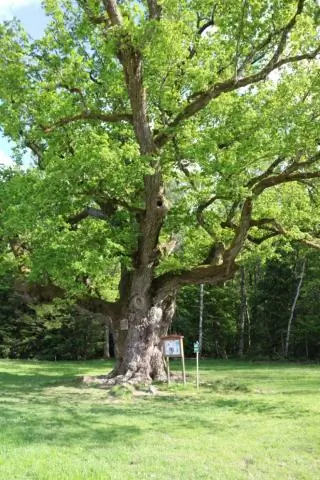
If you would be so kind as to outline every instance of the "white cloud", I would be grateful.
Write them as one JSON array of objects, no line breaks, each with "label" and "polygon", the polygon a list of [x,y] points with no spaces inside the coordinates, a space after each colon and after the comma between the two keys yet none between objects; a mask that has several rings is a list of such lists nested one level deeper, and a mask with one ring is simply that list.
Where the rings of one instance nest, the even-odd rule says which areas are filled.
[{"label": "white cloud", "polygon": [[7,167],[12,166],[14,162],[13,161],[4,151],[0,150],[0,166],[5,166]]},{"label": "white cloud", "polygon": [[0,0],[0,18],[4,19],[2,18],[8,19],[13,17],[18,9],[24,7],[26,7],[34,5],[39,5],[41,4],[41,0]]}]

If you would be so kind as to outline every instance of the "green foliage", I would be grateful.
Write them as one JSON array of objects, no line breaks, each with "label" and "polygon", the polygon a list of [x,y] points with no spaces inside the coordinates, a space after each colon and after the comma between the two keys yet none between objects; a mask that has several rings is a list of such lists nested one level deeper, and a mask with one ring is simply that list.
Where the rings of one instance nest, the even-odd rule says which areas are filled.
[{"label": "green foliage", "polygon": [[[16,157],[19,162],[26,149],[32,152],[38,168],[26,171],[12,171],[2,177],[0,192],[0,230],[4,243],[15,235],[28,244],[25,262],[30,271],[30,280],[45,281],[46,276],[73,295],[80,296],[85,288],[78,280],[80,276],[90,277],[93,294],[113,300],[116,296],[120,262],[133,269],[132,258],[139,240],[138,210],[145,207],[144,177],[153,172],[153,157],[142,155],[132,126],[127,121],[109,122],[100,117],[131,111],[131,107],[122,67],[118,57],[119,43],[138,49],[143,59],[143,76],[149,120],[156,138],[159,131],[175,138],[178,153],[171,140],[158,150],[158,156],[170,208],[160,236],[164,239],[176,233],[183,239],[182,246],[170,257],[161,257],[157,272],[179,271],[201,264],[212,241],[231,243],[234,231],[223,224],[236,202],[233,223],[239,222],[241,201],[249,194],[248,181],[267,169],[277,156],[289,162],[299,154],[300,163],[314,153],[318,141],[319,79],[317,62],[293,63],[279,71],[276,79],[269,76],[262,82],[222,94],[191,118],[187,115],[174,127],[174,120],[184,113],[187,105],[215,84],[254,75],[269,61],[280,40],[280,33],[294,16],[295,22],[283,54],[287,57],[313,51],[317,47],[319,9],[316,1],[306,0],[303,12],[295,16],[297,1],[216,2],[195,0],[185,3],[169,0],[161,1],[162,21],[149,20],[145,3],[125,1],[118,5],[124,20],[122,26],[106,27],[105,22],[92,21],[106,14],[97,1],[45,0],[44,6],[49,22],[42,40],[31,40],[17,20],[0,25],[0,69],[6,72],[0,79],[0,125],[5,135],[16,143]],[[289,237],[298,239],[315,232],[319,219],[319,199],[315,181],[311,184],[283,184],[273,189],[266,189],[254,203],[254,218],[272,217],[281,222]],[[104,223],[88,217],[75,228],[70,227],[70,219],[87,207],[102,208],[109,202],[118,206]],[[214,195],[220,198],[203,213],[208,229],[201,231],[196,217],[197,207]],[[253,49],[262,44],[271,33],[272,41],[248,62]],[[199,30],[213,17],[215,22],[200,35]],[[186,161],[188,174],[181,168],[181,159]],[[271,240],[267,245],[269,252],[273,247]]]},{"label": "green foliage", "polygon": [[5,277],[0,280],[0,358],[35,358],[53,360],[67,360],[95,358],[103,356],[104,336],[105,330],[102,320],[91,314],[81,312],[64,304],[58,305],[45,305],[36,309],[28,307],[23,300],[14,293],[12,282],[12,277]]},{"label": "green foliage", "polygon": [[28,358],[33,345],[35,348],[38,331],[38,327],[35,322],[33,316],[33,311],[29,308],[18,298],[14,295],[11,283],[13,278],[6,276],[0,283],[0,357],[8,358],[21,357]]}]

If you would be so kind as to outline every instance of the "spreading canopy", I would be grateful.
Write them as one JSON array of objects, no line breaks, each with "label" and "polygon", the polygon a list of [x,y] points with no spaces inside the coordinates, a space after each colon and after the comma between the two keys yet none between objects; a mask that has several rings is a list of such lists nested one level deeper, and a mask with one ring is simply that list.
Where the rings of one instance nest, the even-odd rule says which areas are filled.
[{"label": "spreading canopy", "polygon": [[33,281],[53,284],[77,296],[90,292],[92,296],[114,300],[123,286],[123,272],[149,270],[153,290],[164,296],[181,285],[193,282],[210,282],[214,277],[228,278],[232,273],[235,260],[245,245],[251,247],[284,235],[318,246],[319,208],[318,186],[320,155],[319,5],[315,0],[186,1],[45,0],[44,5],[50,20],[42,39],[33,41],[16,20],[0,25],[0,68],[5,74],[0,77],[0,124],[5,135],[15,142],[17,160],[27,151],[32,152],[35,168],[3,173],[0,194],[0,234],[4,246],[14,252],[21,271]]}]

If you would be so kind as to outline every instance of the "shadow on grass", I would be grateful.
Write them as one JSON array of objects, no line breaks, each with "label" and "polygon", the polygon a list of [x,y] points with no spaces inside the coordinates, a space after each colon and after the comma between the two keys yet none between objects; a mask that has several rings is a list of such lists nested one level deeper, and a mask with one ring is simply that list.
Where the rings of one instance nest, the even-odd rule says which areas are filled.
[{"label": "shadow on grass", "polygon": [[[268,417],[285,418],[294,418],[315,414],[312,410],[299,407],[295,404],[290,404],[284,401],[275,403],[258,399],[218,398],[212,397],[208,399],[203,398],[185,397],[186,398],[176,397],[173,401],[172,397],[158,397],[153,400],[157,406],[156,408],[158,412],[161,404],[165,410],[167,404],[174,403],[176,411],[178,408],[187,415],[193,412],[201,411],[201,409],[206,409],[206,411],[213,412],[218,409],[230,410],[232,413],[244,415],[261,414],[261,419]],[[144,412],[147,414],[152,412],[144,408]]]},{"label": "shadow on grass", "polygon": [[40,393],[45,389],[49,387],[60,386],[65,385],[72,386],[80,385],[81,381],[81,377],[69,376],[53,376],[36,373],[30,374],[23,374],[19,375],[10,373],[2,372],[0,375],[0,396],[17,396],[23,395],[24,398],[28,394],[35,394]]},{"label": "shadow on grass", "polygon": [[101,360],[79,361],[47,361],[27,360],[23,361],[19,360],[6,360],[0,359],[0,376],[8,370],[18,376],[23,375],[36,376],[40,375],[51,376],[69,376],[84,375],[91,369],[97,370],[101,373],[106,373],[112,369],[114,365],[114,360]]},{"label": "shadow on grass", "polygon": [[95,448],[98,446],[108,447],[108,444],[123,443],[127,445],[135,441],[141,434],[142,430],[139,426],[128,423],[122,424],[112,420],[112,412],[108,411],[108,416],[104,419],[82,411],[78,413],[72,408],[61,411],[61,408],[52,408],[46,411],[40,407],[37,412],[30,408],[30,412],[23,411],[18,407],[12,405],[6,408],[0,407],[2,432],[6,439],[6,445],[11,443],[17,446],[29,445],[33,443],[38,444],[45,444],[65,447],[74,445],[88,449]]},{"label": "shadow on grass", "polygon": [[[56,403],[54,398],[32,398],[31,402],[24,403],[20,400],[15,403],[7,403],[0,405],[0,421],[1,435],[5,439],[5,443],[20,446],[35,444],[44,444],[65,447],[69,447],[73,445],[84,449],[107,448],[118,443],[130,447],[147,434],[167,433],[169,426],[173,435],[192,435],[196,426],[204,435],[225,431],[234,432],[243,421],[242,417],[254,414],[259,414],[258,421],[266,421],[268,417],[282,419],[307,417],[311,412],[284,404],[276,405],[258,400],[230,399],[217,398],[209,400],[172,398],[168,396],[145,399],[140,399],[133,403],[112,404],[108,403],[93,406],[68,403],[63,405]],[[225,415],[216,415],[217,410],[223,410],[226,415],[230,412],[230,422]]]},{"label": "shadow on grass", "polygon": [[[216,392],[216,387],[237,390],[239,385],[232,380],[212,380],[213,388],[203,388],[199,394],[190,391],[163,392],[161,396],[135,398],[128,401],[112,401],[105,390],[83,386],[75,375],[88,372],[88,362],[83,365],[47,363],[43,365],[26,364],[18,371],[0,373],[0,434],[6,443],[21,445],[44,443],[65,447],[75,444],[85,449],[106,448],[113,443],[129,445],[147,433],[160,432],[166,433],[170,427],[173,433],[192,434],[196,424],[204,434],[221,431],[233,431],[242,421],[241,416],[256,414],[261,422],[269,418],[285,419],[310,416],[314,413],[296,404],[278,400],[275,396],[263,398],[241,387],[241,391]],[[215,416],[218,411],[230,412],[231,416],[219,415]],[[93,363],[94,367],[104,368],[109,364]]]}]

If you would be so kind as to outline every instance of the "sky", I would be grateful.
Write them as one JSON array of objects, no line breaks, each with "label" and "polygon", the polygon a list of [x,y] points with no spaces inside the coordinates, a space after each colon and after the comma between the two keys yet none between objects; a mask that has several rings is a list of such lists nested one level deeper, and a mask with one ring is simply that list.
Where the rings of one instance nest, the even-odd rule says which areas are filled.
[{"label": "sky", "polygon": [[[9,20],[15,17],[19,18],[27,32],[34,38],[40,38],[42,35],[47,22],[41,4],[41,0],[0,0],[0,22],[4,20]],[[0,163],[7,166],[12,164],[11,153],[13,144],[8,142],[0,133]],[[30,164],[31,159],[29,155],[26,155],[24,162],[26,165]]]}]

